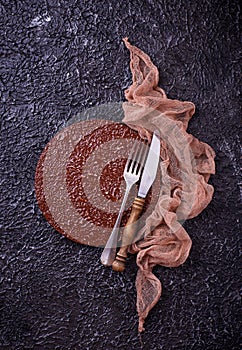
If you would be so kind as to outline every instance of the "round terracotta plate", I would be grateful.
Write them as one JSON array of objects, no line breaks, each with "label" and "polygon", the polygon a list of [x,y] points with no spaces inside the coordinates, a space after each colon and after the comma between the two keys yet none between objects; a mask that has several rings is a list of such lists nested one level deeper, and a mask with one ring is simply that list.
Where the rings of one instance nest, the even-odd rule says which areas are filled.
[{"label": "round terracotta plate", "polygon": [[[77,242],[94,246],[104,246],[115,223],[125,189],[125,183],[123,177],[123,171],[130,150],[135,140],[142,141],[137,133],[125,125],[105,120],[91,120],[78,122],[67,127],[56,135],[46,146],[39,160],[36,171],[35,188],[38,204],[48,222],[60,233]],[[138,223],[139,227],[143,225],[148,215],[152,212],[159,195],[159,180],[156,180],[147,197],[145,209]],[[132,202],[137,193],[137,186],[133,186],[122,221],[122,227],[127,220]]]}]

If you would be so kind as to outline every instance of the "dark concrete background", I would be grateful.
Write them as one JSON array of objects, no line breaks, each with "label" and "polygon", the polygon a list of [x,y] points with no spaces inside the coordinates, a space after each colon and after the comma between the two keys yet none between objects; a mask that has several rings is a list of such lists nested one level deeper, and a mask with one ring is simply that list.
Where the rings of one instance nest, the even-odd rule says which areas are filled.
[{"label": "dark concrete background", "polygon": [[0,29],[1,111],[1,226],[0,327],[0,349],[84,349],[141,349],[140,340],[137,331],[135,276],[137,268],[133,257],[125,274],[119,275],[99,264],[101,249],[76,244],[63,237],[48,225],[37,205],[34,190],[34,178],[37,161],[45,145],[72,116],[88,107],[103,103],[124,100],[123,90],[130,85],[129,53],[120,39],[127,35],[131,42],[149,54],[160,71],[160,84],[170,97],[194,102],[197,109],[189,127],[190,132],[213,147],[217,154],[216,161],[217,172],[209,182],[215,186],[214,199],[200,216],[184,223],[193,243],[190,256],[183,266],[176,268],[156,267],[155,272],[163,283],[163,293],[159,302],[151,312],[146,323],[146,332],[142,335],[143,349],[208,350],[228,350],[239,349],[239,300],[238,247],[239,225],[238,220],[239,198],[239,139],[238,135],[239,115],[239,0],[159,1],[151,0],[118,2],[114,1],[38,0],[20,1],[0,0],[1,25]]}]

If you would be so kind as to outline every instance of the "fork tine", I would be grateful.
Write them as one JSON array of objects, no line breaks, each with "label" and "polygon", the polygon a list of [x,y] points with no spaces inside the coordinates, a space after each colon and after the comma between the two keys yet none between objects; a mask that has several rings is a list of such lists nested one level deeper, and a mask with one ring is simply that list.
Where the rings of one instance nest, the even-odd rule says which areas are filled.
[{"label": "fork tine", "polygon": [[148,145],[146,144],[148,143],[144,143],[143,148],[143,153],[141,153],[140,166],[138,172],[139,177],[140,175],[140,174],[144,166],[145,162],[149,149]]},{"label": "fork tine", "polygon": [[141,163],[140,161],[141,167],[143,167],[146,159],[147,153],[148,155],[149,148],[147,144],[148,143],[145,143],[145,147],[143,148],[145,148],[143,153],[142,156]]},{"label": "fork tine", "polygon": [[140,147],[139,149],[139,153],[137,159],[135,159],[136,163],[136,165],[133,172],[138,173],[136,172],[142,168],[142,160],[143,158],[147,147],[145,143],[142,142]]},{"label": "fork tine", "polygon": [[133,147],[132,146],[132,151],[129,158],[130,158],[129,166],[127,170],[127,171],[132,173],[134,172],[134,168],[136,163],[135,164],[138,155],[139,153],[140,146],[140,142],[136,140]]},{"label": "fork tine", "polygon": [[130,152],[127,160],[126,163],[124,171],[128,171],[131,167],[133,159],[133,155],[136,153],[138,146],[138,144],[137,140],[136,140],[133,145]]},{"label": "fork tine", "polygon": [[134,156],[133,154],[132,164],[133,162],[132,167],[132,172],[136,171],[135,170],[135,167],[137,163],[139,156],[141,152],[141,143],[139,142],[137,142],[137,146]]}]

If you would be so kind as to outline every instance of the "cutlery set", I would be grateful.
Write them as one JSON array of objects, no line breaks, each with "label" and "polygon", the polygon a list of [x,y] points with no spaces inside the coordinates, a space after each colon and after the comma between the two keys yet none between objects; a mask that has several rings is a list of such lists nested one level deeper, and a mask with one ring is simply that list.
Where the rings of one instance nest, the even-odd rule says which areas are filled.
[{"label": "cutlery set", "polygon": [[[160,135],[158,130],[155,130],[149,147],[143,142],[135,142],[126,163],[123,175],[126,185],[126,189],[116,222],[109,238],[101,255],[101,263],[106,266],[112,266],[113,270],[119,272],[123,272],[125,269],[125,265],[127,257],[127,253],[129,246],[135,239],[135,235],[137,227],[137,222],[140,216],[144,206],[146,196],[156,177],[159,162],[160,152]],[[134,199],[130,216],[122,234],[120,248],[116,255],[120,232],[120,224],[129,192],[134,184],[137,183],[141,176],[138,192],[138,196]]]}]

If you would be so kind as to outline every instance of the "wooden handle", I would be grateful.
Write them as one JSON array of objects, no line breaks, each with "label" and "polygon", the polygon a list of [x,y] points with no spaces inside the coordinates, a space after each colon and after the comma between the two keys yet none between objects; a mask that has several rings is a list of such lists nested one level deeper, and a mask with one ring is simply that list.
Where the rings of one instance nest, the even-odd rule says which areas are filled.
[{"label": "wooden handle", "polygon": [[123,272],[125,269],[125,265],[127,257],[127,251],[130,244],[132,243],[135,236],[136,228],[136,223],[143,209],[144,204],[146,199],[142,198],[136,197],[133,203],[131,213],[122,235],[122,245],[119,251],[116,256],[116,258],[112,265],[113,270],[119,272]]}]

